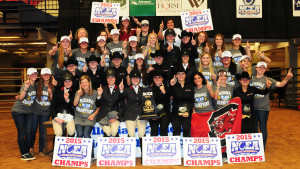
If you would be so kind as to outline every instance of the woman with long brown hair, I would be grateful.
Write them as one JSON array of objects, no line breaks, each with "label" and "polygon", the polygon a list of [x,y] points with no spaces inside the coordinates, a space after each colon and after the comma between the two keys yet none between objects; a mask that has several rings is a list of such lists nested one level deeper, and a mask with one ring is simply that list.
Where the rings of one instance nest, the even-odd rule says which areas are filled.
[{"label": "woman with long brown hair", "polygon": [[71,49],[71,41],[70,37],[66,36],[62,36],[60,40],[60,44],[58,48],[58,43],[48,52],[51,57],[52,57],[53,61],[52,68],[51,67],[52,72],[52,76],[57,80],[59,80],[64,72],[65,67],[64,67],[63,63],[67,60],[72,56]]},{"label": "woman with long brown hair", "polygon": [[53,93],[53,89],[54,87],[52,83],[53,78],[51,74],[51,70],[48,68],[43,68],[41,71],[41,76],[37,85],[37,90],[36,92],[37,96],[35,101],[33,105],[32,126],[31,135],[31,139],[30,150],[31,154],[34,154],[34,146],[37,130],[39,127],[39,154],[40,156],[44,156],[43,152],[44,146],[44,130],[43,123],[49,120],[50,116],[50,104],[52,99]]},{"label": "woman with long brown hair", "polygon": [[223,52],[225,51],[224,36],[221,34],[216,34],[214,38],[214,42],[213,46],[212,53],[213,66],[215,67],[219,67],[223,65],[221,61],[221,57],[222,53]]}]

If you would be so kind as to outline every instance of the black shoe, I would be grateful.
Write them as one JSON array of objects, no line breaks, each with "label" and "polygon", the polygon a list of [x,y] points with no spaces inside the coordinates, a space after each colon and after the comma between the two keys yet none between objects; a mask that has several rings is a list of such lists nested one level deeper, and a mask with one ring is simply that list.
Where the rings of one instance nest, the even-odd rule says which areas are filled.
[{"label": "black shoe", "polygon": [[30,159],[31,160],[35,160],[37,158],[35,157],[29,153],[27,155]]},{"label": "black shoe", "polygon": [[21,160],[26,161],[30,161],[31,160],[30,157],[26,154],[22,155],[21,156]]}]

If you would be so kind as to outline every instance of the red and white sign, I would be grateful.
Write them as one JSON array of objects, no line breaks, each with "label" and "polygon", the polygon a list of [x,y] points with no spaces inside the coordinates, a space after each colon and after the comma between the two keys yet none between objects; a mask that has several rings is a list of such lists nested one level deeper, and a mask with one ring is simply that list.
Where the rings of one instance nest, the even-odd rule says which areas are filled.
[{"label": "red and white sign", "polygon": [[264,151],[264,147],[262,139],[262,134],[260,133],[253,133],[251,134],[232,134],[226,135],[226,139],[227,155],[228,163],[240,163],[259,162],[264,162],[265,160]]},{"label": "red and white sign", "polygon": [[136,150],[136,140],[135,138],[123,137],[124,138],[118,137],[99,137],[98,139],[97,160],[97,166],[135,166],[136,162],[136,158],[135,154]]},{"label": "red and white sign", "polygon": [[118,3],[107,3],[97,2],[93,2],[92,5],[91,13],[91,17],[90,22],[93,23],[109,23],[114,22],[118,24],[119,22],[119,18],[120,4]]},{"label": "red and white sign", "polygon": [[91,156],[92,147],[93,139],[89,138],[83,138],[63,137],[55,137],[55,145],[53,155],[52,165],[56,166],[60,166],[77,167],[90,168]]},{"label": "red and white sign", "polygon": [[183,138],[183,148],[184,162],[184,166],[221,166],[223,165],[222,160],[222,153],[221,149],[220,138],[214,137],[208,138],[210,137],[187,137]]},{"label": "red and white sign", "polygon": [[143,152],[142,150],[143,156],[143,165],[181,165],[181,155],[180,140],[180,136],[168,136],[164,137],[143,137]]},{"label": "red and white sign", "polygon": [[203,10],[193,11],[185,12],[181,12],[181,18],[183,30],[185,30],[189,32],[193,32],[206,31],[213,30],[213,26],[210,9],[205,9]]}]

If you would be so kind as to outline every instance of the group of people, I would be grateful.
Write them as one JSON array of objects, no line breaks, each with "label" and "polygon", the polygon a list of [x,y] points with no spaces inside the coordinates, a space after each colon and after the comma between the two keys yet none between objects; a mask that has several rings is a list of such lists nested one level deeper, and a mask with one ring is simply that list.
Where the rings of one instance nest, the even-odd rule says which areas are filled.
[{"label": "group of people", "polygon": [[[219,109],[226,105],[233,97],[241,97],[243,109],[241,133],[258,133],[258,124],[263,136],[264,145],[267,139],[267,122],[270,109],[269,94],[269,89],[285,86],[293,75],[290,70],[284,80],[279,82],[264,75],[271,60],[261,52],[256,53],[262,60],[253,66],[249,44],[245,48],[241,46],[242,37],[239,33],[232,36],[232,48],[226,49],[224,43],[224,37],[221,33],[215,35],[214,42],[210,43],[206,32],[190,33],[174,27],[174,21],[170,18],[167,22],[167,30],[161,22],[158,33],[149,30],[149,21],[132,18],[138,27],[134,29],[131,28],[130,16],[121,18],[120,30],[113,22],[114,29],[108,30],[107,24],[103,24],[106,29],[100,32],[95,47],[89,46],[88,31],[84,28],[77,29],[74,40],[72,34],[60,37],[60,42],[49,51],[53,59],[52,69],[42,68],[40,80],[36,83],[39,74],[35,68],[29,68],[27,72],[28,79],[22,86],[12,109],[12,115],[18,131],[18,142],[21,154],[21,160],[34,160],[33,149],[37,130],[39,126],[39,154],[43,154],[43,122],[48,121],[51,114],[55,136],[74,136],[76,130],[76,137],[91,138],[91,132],[95,123],[99,123],[104,133],[104,137],[119,137],[118,129],[121,122],[125,122],[129,137],[135,137],[136,127],[141,143],[146,129],[146,125],[149,120],[151,131],[151,136],[168,136],[168,125],[172,123],[174,136],[180,135],[183,128],[183,137],[190,137],[192,114],[207,112]],[[158,119],[139,119],[143,112],[142,101],[144,91],[152,91],[156,106],[158,110]]]}]

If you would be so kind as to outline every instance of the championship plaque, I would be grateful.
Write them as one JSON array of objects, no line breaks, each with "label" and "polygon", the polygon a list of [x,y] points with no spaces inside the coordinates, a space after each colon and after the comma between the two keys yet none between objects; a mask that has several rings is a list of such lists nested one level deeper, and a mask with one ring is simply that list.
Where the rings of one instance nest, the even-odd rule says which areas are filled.
[{"label": "championship plaque", "polygon": [[186,103],[182,104],[181,103],[178,109],[178,115],[183,116],[181,115],[185,114],[185,112],[189,112],[189,105]]},{"label": "championship plaque", "polygon": [[159,117],[158,118],[156,107],[154,98],[153,93],[151,88],[144,88],[142,96],[142,107],[143,111],[139,118],[140,120],[151,119],[158,119]]}]

